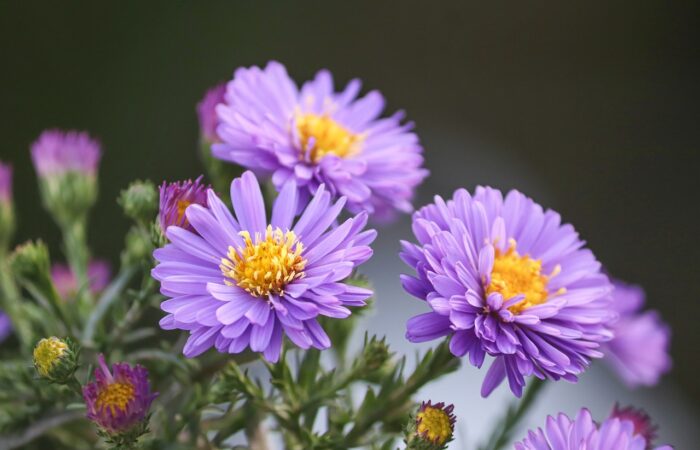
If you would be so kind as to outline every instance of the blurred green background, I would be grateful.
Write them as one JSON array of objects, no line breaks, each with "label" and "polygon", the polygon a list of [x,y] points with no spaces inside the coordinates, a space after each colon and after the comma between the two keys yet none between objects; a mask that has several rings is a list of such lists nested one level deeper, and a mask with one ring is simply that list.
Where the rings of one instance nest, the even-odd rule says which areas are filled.
[{"label": "blurred green background", "polygon": [[573,223],[613,274],[646,287],[650,305],[660,310],[673,327],[674,380],[699,404],[700,385],[696,382],[700,341],[700,245],[692,240],[698,236],[699,104],[698,2],[505,2],[496,4],[456,2],[13,2],[0,2],[0,136],[0,159],[11,162],[16,170],[15,195],[20,220],[18,241],[43,235],[59,256],[58,234],[41,207],[27,147],[45,127],[87,129],[102,141],[101,202],[92,216],[91,241],[96,254],[116,262],[127,223],[113,199],[133,178],[149,178],[157,182],[197,176],[203,171],[195,150],[198,132],[194,106],[208,86],[230,77],[235,67],[281,60],[297,80],[308,79],[318,68],[329,67],[341,83],[360,76],[367,87],[380,89],[387,98],[389,110],[405,109],[421,135],[432,176],[421,189],[420,203],[437,193],[449,195],[455,187],[488,184],[504,189],[520,188]]}]

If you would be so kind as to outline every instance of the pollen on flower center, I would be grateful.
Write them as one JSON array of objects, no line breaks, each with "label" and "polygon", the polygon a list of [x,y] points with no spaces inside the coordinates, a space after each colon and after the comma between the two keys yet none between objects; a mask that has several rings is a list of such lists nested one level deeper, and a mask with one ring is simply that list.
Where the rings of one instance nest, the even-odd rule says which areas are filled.
[{"label": "pollen on flower center", "polygon": [[106,385],[99,393],[95,402],[97,409],[109,408],[112,414],[115,415],[117,411],[126,411],[127,406],[135,397],[135,388],[131,383],[125,382],[116,382]]},{"label": "pollen on flower center", "polygon": [[234,282],[225,281],[229,284],[234,284],[244,289],[256,297],[265,297],[270,294],[284,295],[284,290],[287,284],[304,276],[303,270],[307,261],[302,257],[303,247],[302,243],[298,241],[294,232],[290,231],[284,232],[278,228],[274,229],[269,224],[264,235],[256,234],[253,240],[248,231],[241,231],[240,235],[244,238],[245,246],[237,249],[229,247],[227,257],[222,259],[220,267],[224,275]]},{"label": "pollen on flower center", "polygon": [[442,408],[430,406],[425,406],[419,410],[416,416],[417,429],[416,430],[418,434],[439,445],[443,445],[452,435],[453,431],[453,425],[449,414]]},{"label": "pollen on flower center", "polygon": [[359,146],[362,140],[362,136],[351,132],[327,115],[318,115],[311,113],[298,115],[296,118],[296,124],[301,144],[303,158],[308,152],[310,160],[315,163],[320,161],[325,155],[332,154],[344,158],[352,155],[359,151]]},{"label": "pollen on flower center", "polygon": [[498,292],[507,300],[519,295],[524,295],[525,299],[507,308],[514,313],[518,313],[529,307],[544,303],[549,295],[547,288],[548,280],[558,272],[559,268],[555,268],[554,272],[548,276],[542,274],[542,262],[527,255],[520,256],[515,248],[515,242],[511,240],[508,250],[504,252],[497,249],[489,284],[486,290],[487,294]]}]

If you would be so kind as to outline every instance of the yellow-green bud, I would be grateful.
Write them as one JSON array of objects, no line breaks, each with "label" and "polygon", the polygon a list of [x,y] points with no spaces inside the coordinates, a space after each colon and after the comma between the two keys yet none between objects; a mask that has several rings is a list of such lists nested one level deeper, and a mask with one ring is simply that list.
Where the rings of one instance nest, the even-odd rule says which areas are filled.
[{"label": "yellow-green bud", "polygon": [[135,181],[130,184],[128,188],[122,191],[118,201],[127,216],[136,221],[145,224],[152,222],[155,218],[158,212],[158,192],[154,184],[150,181]]},{"label": "yellow-green bud", "polygon": [[447,444],[453,439],[454,427],[456,418],[453,412],[454,408],[453,405],[446,405],[442,402],[433,404],[429,401],[421,404],[415,415],[410,418],[405,431],[405,441],[407,450],[442,450],[447,448]]},{"label": "yellow-green bud", "polygon": [[33,360],[36,370],[40,377],[56,383],[64,384],[73,376],[78,366],[77,361],[78,351],[75,345],[68,339],[64,340],[56,337],[42,338],[34,348],[33,355]]},{"label": "yellow-green bud", "polygon": [[50,269],[50,261],[48,249],[46,245],[40,240],[34,241],[29,241],[17,247],[11,256],[10,261],[10,265],[13,272],[17,277],[23,278],[32,281],[42,281],[49,277]]}]

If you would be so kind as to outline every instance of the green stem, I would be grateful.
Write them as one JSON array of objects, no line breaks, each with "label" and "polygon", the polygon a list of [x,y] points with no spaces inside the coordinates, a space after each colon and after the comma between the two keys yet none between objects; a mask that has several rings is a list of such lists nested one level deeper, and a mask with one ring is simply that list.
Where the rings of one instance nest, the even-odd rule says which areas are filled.
[{"label": "green stem", "polygon": [[448,341],[443,341],[440,345],[425,356],[423,361],[419,363],[411,376],[398,386],[391,386],[387,392],[380,392],[376,399],[382,405],[357,417],[355,424],[351,430],[345,435],[343,443],[348,447],[356,447],[365,444],[363,437],[372,429],[377,422],[384,422],[395,416],[400,411],[405,411],[406,405],[410,404],[412,395],[429,382],[433,381],[440,377],[457,369],[459,365],[458,360],[450,353]]},{"label": "green stem", "polygon": [[154,293],[156,286],[155,280],[148,273],[141,289],[137,294],[126,314],[120,322],[115,327],[110,334],[107,344],[108,349],[117,348],[122,341],[126,333],[140,318],[143,312],[143,308]]},{"label": "green stem", "polygon": [[77,380],[75,376],[73,376],[67,381],[66,386],[68,387],[75,392],[78,396],[82,398],[82,387],[78,380]]},{"label": "green stem", "polygon": [[20,283],[33,298],[39,303],[48,309],[53,310],[59,319],[57,323],[64,327],[59,332],[59,334],[69,333],[73,335],[73,330],[72,323],[65,310],[62,300],[56,291],[47,274],[46,278],[41,281],[43,288],[28,280],[20,279]]},{"label": "green stem", "polygon": [[95,346],[94,337],[98,326],[102,319],[116,300],[117,300],[129,282],[136,271],[136,267],[129,266],[122,269],[118,275],[110,285],[105,289],[96,306],[93,310],[87,321],[83,335],[83,346],[89,348]]},{"label": "green stem", "polygon": [[70,267],[77,280],[78,294],[77,301],[81,311],[86,311],[89,307],[92,295],[90,290],[88,274],[89,254],[89,250],[87,245],[86,228],[86,219],[79,219],[69,225],[61,226],[63,237],[64,247],[67,260]]},{"label": "green stem", "polygon": [[522,398],[519,402],[511,404],[503,417],[498,421],[498,425],[492,432],[486,443],[481,446],[479,450],[501,450],[511,441],[512,435],[517,429],[520,423],[534,403],[539,394],[545,385],[545,382],[539,378],[533,377]]}]

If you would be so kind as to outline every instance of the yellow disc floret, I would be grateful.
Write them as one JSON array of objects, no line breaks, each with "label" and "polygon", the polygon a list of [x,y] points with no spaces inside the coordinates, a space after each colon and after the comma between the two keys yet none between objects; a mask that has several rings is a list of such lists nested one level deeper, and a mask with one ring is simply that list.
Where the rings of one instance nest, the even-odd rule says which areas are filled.
[{"label": "yellow disc floret", "polygon": [[303,153],[302,158],[308,150],[311,161],[315,163],[320,161],[323,157],[329,154],[335,155],[342,158],[350,156],[359,151],[359,147],[362,140],[362,136],[351,132],[327,115],[318,115],[311,113],[301,114],[296,117],[296,124]]},{"label": "yellow disc floret", "polygon": [[49,337],[40,340],[34,349],[33,356],[35,367],[40,376],[45,377],[50,377],[52,369],[59,363],[61,359],[68,350],[68,346],[66,342],[56,337]]},{"label": "yellow disc floret", "polygon": [[514,313],[518,313],[529,307],[544,303],[548,297],[547,283],[550,278],[558,273],[559,267],[555,268],[554,272],[548,276],[542,274],[542,260],[533,259],[528,255],[519,255],[515,248],[516,244],[514,240],[511,240],[508,250],[504,252],[497,249],[489,283],[486,289],[487,294],[498,292],[507,300],[519,295],[524,295],[525,299],[507,308]]},{"label": "yellow disc floret", "polygon": [[417,433],[435,444],[442,445],[452,436],[453,430],[453,425],[447,412],[442,408],[427,405],[416,413]]},{"label": "yellow disc floret", "polygon": [[98,394],[95,404],[98,410],[109,408],[113,416],[117,413],[118,410],[123,412],[126,411],[127,406],[135,397],[135,388],[131,383],[125,382],[114,382],[106,385]]},{"label": "yellow disc floret", "polygon": [[222,259],[220,267],[223,273],[231,281],[225,280],[229,284],[234,284],[244,289],[256,297],[265,297],[270,294],[284,295],[284,290],[287,284],[304,276],[303,270],[307,261],[302,257],[303,247],[302,243],[298,241],[294,232],[290,231],[284,232],[278,228],[274,229],[269,224],[264,235],[256,234],[254,238],[246,230],[239,233],[244,238],[245,246],[237,249],[229,247],[227,257]]}]

